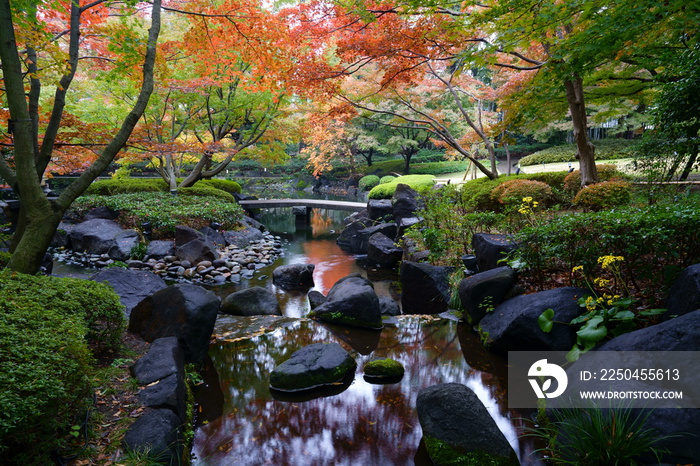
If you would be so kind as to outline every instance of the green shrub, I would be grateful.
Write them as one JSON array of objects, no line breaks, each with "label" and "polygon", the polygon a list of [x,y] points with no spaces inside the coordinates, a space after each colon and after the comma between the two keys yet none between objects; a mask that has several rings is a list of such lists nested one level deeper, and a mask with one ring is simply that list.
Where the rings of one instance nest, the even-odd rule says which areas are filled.
[{"label": "green shrub", "polygon": [[126,324],[122,305],[112,288],[106,284],[81,279],[37,276],[18,274],[0,270],[0,286],[4,299],[10,299],[16,306],[29,306],[37,301],[45,308],[67,316],[78,317],[86,326],[86,337],[91,345],[100,350],[112,350],[118,348]]},{"label": "green shrub", "polygon": [[[93,182],[86,191],[86,194],[109,195],[142,192],[169,192],[169,186],[163,179],[157,178],[128,178],[124,179],[117,179],[101,180]],[[230,195],[241,192],[241,186],[234,181],[219,179],[198,180],[192,187],[182,189],[190,189],[194,188],[203,189],[209,189],[208,194],[213,195],[213,189],[226,192]]]},{"label": "green shrub", "polygon": [[552,188],[544,182],[524,179],[513,179],[503,182],[494,188],[491,193],[492,197],[499,203],[503,205],[511,205],[520,204],[523,198],[530,197],[535,201],[544,205],[550,202],[552,195]]},{"label": "green shrub", "polygon": [[358,188],[362,191],[369,191],[380,183],[380,178],[376,175],[367,175],[359,179]]},{"label": "green shrub", "polygon": [[0,301],[0,357],[3,362],[3,369],[0,373],[0,402],[3,408],[0,412],[0,463],[5,464],[38,465],[53,464],[49,453],[61,445],[60,439],[67,434],[71,426],[84,411],[90,398],[90,384],[89,375],[91,359],[83,334],[86,329],[79,319],[47,310],[38,301],[19,307],[3,297]]},{"label": "green shrub", "polygon": [[308,183],[306,180],[300,179],[296,184],[295,188],[298,190],[303,190],[308,187]]},{"label": "green shrub", "polygon": [[0,251],[0,268],[2,268],[6,266],[9,261],[11,257],[11,253],[4,251]]},{"label": "green shrub", "polygon": [[168,191],[169,187],[165,181],[161,179],[147,178],[129,178],[127,179],[111,179],[94,181],[86,190],[85,194],[106,195],[111,195],[124,193]]},{"label": "green shrub", "polygon": [[631,197],[631,184],[625,181],[606,181],[587,186],[579,191],[573,201],[574,205],[595,211],[621,206],[629,204]]},{"label": "green shrub", "polygon": [[[596,165],[599,181],[607,181],[620,180],[624,178],[624,174],[620,172],[614,164]],[[573,194],[577,193],[581,188],[581,176],[579,170],[575,170],[567,175],[564,180],[563,186],[563,190],[568,193]]]},{"label": "green shrub", "polygon": [[194,187],[202,186],[206,186],[220,190],[224,191],[232,195],[234,194],[241,193],[241,188],[240,184],[236,182],[231,180],[221,179],[204,179],[197,181],[194,185]]},{"label": "green shrub", "polygon": [[416,190],[423,188],[434,186],[434,181],[432,175],[407,175],[405,176],[397,177],[391,182],[375,186],[369,193],[369,199],[387,199],[392,197],[398,184],[405,184]]},{"label": "green shrub", "polygon": [[91,376],[93,359],[88,348],[88,344],[100,349],[117,347],[125,324],[122,305],[113,290],[106,284],[76,279],[23,275],[0,270],[0,358],[3,362],[3,368],[0,372],[0,403],[3,408],[0,414],[0,464],[40,465],[53,464],[49,454],[62,444],[62,439],[84,414],[91,399]]},{"label": "green shrub", "polygon": [[[529,270],[528,274],[549,277],[557,271],[569,274],[575,266],[582,266],[587,270],[593,270],[597,266],[596,258],[609,255],[624,257],[623,275],[634,295],[639,297],[663,294],[663,287],[670,284],[681,270],[700,261],[700,209],[695,201],[679,201],[674,204],[660,204],[644,207],[629,207],[598,212],[563,214],[517,232],[517,240],[520,245],[515,257]],[[652,284],[653,289],[643,289],[645,283]]]},{"label": "green shrub", "polygon": [[192,196],[196,196],[204,198],[208,197],[217,198],[232,203],[236,201],[233,195],[225,191],[205,185],[198,185],[198,183],[193,186],[185,188],[179,188],[177,191],[179,195]]},{"label": "green shrub", "polygon": [[552,202],[563,202],[564,200],[560,193],[568,172],[561,171],[559,172],[549,172],[526,174],[513,175],[509,176],[503,175],[494,180],[483,177],[472,180],[462,185],[461,192],[461,201],[467,209],[476,210],[489,210],[494,211],[499,210],[500,206],[495,197],[492,196],[492,191],[501,184],[513,180],[525,180],[538,181],[549,185],[552,189],[550,195]]},{"label": "green shrub", "polygon": [[420,250],[429,250],[431,262],[435,264],[457,266],[461,265],[460,256],[471,252],[471,241],[474,233],[482,232],[486,233],[495,232],[496,227],[502,223],[506,217],[502,214],[488,211],[482,212],[471,212],[460,200],[460,194],[454,185],[448,185],[435,190],[429,190],[422,195],[426,207],[420,210],[418,214],[424,220],[418,225],[409,229],[406,236],[417,243]]},{"label": "green shrub", "polygon": [[[572,162],[576,161],[576,155],[577,149],[575,144],[567,144],[548,148],[522,158],[519,163],[522,167],[546,163],[551,163]],[[622,139],[607,139],[603,140],[593,141],[595,148],[595,156],[596,160],[613,160],[633,157],[635,154],[635,141]]]},{"label": "green shrub", "polygon": [[[150,222],[153,230],[154,239],[173,236],[176,225],[185,225],[197,229],[207,226],[214,221],[220,223],[224,229],[232,229],[237,226],[243,215],[241,207],[236,202],[230,202],[219,197],[191,195],[173,195],[163,192],[138,192],[108,196],[87,195],[79,198],[72,204],[72,209],[80,215],[98,206],[105,206],[119,213],[118,221],[125,227],[139,229],[144,222]],[[189,189],[212,189],[210,188],[186,188],[182,190],[184,194]]]},{"label": "green shrub", "polygon": [[379,184],[383,184],[388,183],[392,181],[397,177],[393,175],[387,175],[380,178],[379,183]]}]

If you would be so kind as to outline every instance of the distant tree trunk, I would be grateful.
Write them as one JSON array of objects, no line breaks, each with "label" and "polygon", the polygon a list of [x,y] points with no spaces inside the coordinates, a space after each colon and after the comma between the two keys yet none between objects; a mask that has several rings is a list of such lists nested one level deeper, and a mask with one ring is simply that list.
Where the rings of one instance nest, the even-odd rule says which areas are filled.
[{"label": "distant tree trunk", "polygon": [[510,176],[511,174],[511,155],[510,153],[508,144],[504,142],[503,144],[506,154],[507,175]]},{"label": "distant tree trunk", "polygon": [[585,101],[583,90],[583,78],[575,76],[564,82],[567,100],[572,119],[574,141],[577,147],[577,152],[576,157],[580,162],[581,183],[581,187],[599,182],[595,162],[595,147],[589,142]]}]

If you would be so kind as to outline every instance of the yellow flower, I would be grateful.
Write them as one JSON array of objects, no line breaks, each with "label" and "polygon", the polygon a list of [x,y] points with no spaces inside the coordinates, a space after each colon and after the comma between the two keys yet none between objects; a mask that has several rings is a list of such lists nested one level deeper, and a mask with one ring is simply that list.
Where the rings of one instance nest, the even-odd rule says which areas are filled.
[{"label": "yellow flower", "polygon": [[533,198],[528,196],[523,198],[523,202],[528,203],[532,202]]},{"label": "yellow flower", "polygon": [[586,308],[588,311],[592,311],[595,310],[596,306],[596,301],[592,296],[588,296],[586,299],[585,304]]},{"label": "yellow flower", "polygon": [[585,268],[581,265],[577,265],[579,266],[575,266],[572,270],[572,273],[576,273],[579,272],[583,273],[584,269]]},{"label": "yellow flower", "polygon": [[533,207],[537,207],[538,206],[538,202],[536,201],[535,200],[532,204]]},{"label": "yellow flower", "polygon": [[594,280],[594,284],[597,286],[602,287],[607,287],[610,282],[610,280],[609,279],[599,278],[595,278]]},{"label": "yellow flower", "polygon": [[624,261],[624,257],[620,256],[606,255],[607,256],[602,256],[598,258],[598,263],[602,265],[600,266],[604,269],[608,269],[613,263]]}]

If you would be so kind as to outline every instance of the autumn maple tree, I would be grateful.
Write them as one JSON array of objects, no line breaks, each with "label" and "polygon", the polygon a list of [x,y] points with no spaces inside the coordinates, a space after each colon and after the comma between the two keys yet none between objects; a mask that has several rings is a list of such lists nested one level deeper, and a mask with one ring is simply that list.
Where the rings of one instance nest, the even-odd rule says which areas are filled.
[{"label": "autumn maple tree", "polygon": [[[3,86],[1,98],[9,112],[12,146],[0,159],[0,175],[14,190],[21,202],[17,226],[12,239],[11,256],[8,267],[19,272],[32,273],[37,271],[62,217],[70,205],[109,164],[126,143],[144,110],[153,88],[153,76],[161,18],[161,1],[154,0],[149,9],[150,29],[132,37],[139,61],[130,63],[142,77],[140,90],[132,107],[111,139],[100,150],[94,161],[55,199],[47,198],[41,185],[48,166],[55,154],[57,137],[64,126],[64,111],[70,88],[82,60],[99,55],[106,59],[119,62],[119,54],[111,52],[109,39],[109,14],[132,15],[138,12],[134,4],[108,4],[99,0],[85,3],[56,1],[45,5],[30,1],[0,2],[0,54]],[[40,114],[49,112],[48,120],[40,122]],[[43,96],[46,91],[54,93],[51,97]]]}]

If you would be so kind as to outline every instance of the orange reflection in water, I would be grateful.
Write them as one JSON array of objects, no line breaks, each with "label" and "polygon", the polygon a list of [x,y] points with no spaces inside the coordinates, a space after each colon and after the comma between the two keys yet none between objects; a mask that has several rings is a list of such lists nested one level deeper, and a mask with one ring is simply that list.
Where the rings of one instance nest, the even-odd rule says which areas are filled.
[{"label": "orange reflection in water", "polygon": [[348,261],[347,254],[345,254],[333,240],[318,240],[304,243],[303,250],[308,259],[308,263],[315,264],[314,277],[315,287],[325,295],[337,281],[355,271],[353,261]]}]

